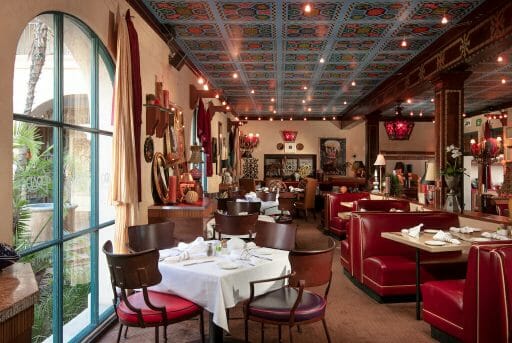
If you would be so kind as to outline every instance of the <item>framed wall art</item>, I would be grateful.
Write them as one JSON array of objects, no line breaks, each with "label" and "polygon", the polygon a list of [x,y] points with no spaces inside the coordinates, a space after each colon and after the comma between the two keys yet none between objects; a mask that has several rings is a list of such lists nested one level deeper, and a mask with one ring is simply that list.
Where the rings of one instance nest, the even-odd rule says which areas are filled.
[{"label": "framed wall art", "polygon": [[346,175],[346,138],[320,138],[320,148],[319,146],[320,154],[320,167],[323,171],[325,175]]}]

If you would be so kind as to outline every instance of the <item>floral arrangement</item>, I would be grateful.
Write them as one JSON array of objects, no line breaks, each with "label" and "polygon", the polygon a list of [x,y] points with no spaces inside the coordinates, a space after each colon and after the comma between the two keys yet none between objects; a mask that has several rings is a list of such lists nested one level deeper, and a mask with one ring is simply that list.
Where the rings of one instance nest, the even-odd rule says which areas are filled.
[{"label": "floral arrangement", "polygon": [[462,153],[459,148],[453,145],[446,147],[446,152],[447,156],[445,166],[441,171],[441,174],[447,176],[453,176],[465,174],[465,168],[462,167]]}]

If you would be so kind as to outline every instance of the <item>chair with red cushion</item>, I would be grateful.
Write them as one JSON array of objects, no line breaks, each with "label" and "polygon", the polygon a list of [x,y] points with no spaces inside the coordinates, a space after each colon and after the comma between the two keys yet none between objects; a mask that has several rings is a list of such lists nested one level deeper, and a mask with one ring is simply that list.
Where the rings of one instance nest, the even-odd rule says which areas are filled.
[{"label": "chair with red cushion", "polygon": [[[164,325],[164,337],[167,342],[167,326],[200,315],[200,330],[202,342],[204,342],[203,309],[194,303],[175,295],[150,291],[148,287],[158,284],[163,279],[158,269],[159,252],[155,249],[129,254],[112,254],[112,241],[107,241],[103,246],[103,251],[106,256],[111,278],[112,289],[114,294],[113,300],[116,314],[120,324],[117,340],[119,343],[123,326],[142,327],[155,327],[155,342],[159,342],[159,327]],[[141,291],[130,293],[134,289],[140,289]]]},{"label": "chair with red cushion", "polygon": [[[325,314],[327,299],[332,277],[331,269],[335,242],[332,238],[328,238],[326,246],[316,250],[292,250],[289,255],[293,273],[283,276],[269,279],[250,282],[250,299],[244,303],[245,331],[245,342],[248,342],[248,321],[252,320],[262,323],[261,340],[264,340],[264,323],[279,325],[279,342],[281,342],[281,326],[288,326],[290,342],[293,342],[292,327],[318,321],[322,321],[328,342],[331,342],[325,319]],[[261,283],[282,281],[286,279],[290,280],[288,285],[255,297],[255,285]],[[306,290],[305,287],[315,287],[327,285],[323,296],[311,291]]]},{"label": "chair with red cushion", "polygon": [[512,258],[512,242],[499,241],[472,245],[468,258],[466,280],[429,281],[421,286],[423,301],[423,319],[432,326],[432,335],[447,335],[466,342],[510,342],[510,319],[507,319],[511,304]]}]

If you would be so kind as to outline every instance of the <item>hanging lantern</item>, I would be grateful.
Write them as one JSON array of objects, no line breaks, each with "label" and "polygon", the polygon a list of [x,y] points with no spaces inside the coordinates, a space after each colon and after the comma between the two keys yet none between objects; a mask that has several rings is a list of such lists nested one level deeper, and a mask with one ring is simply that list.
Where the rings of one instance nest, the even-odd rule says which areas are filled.
[{"label": "hanging lantern", "polygon": [[410,135],[414,127],[414,122],[408,119],[402,115],[402,108],[399,102],[395,109],[396,116],[392,119],[384,122],[385,129],[389,139],[392,140],[409,140]]}]

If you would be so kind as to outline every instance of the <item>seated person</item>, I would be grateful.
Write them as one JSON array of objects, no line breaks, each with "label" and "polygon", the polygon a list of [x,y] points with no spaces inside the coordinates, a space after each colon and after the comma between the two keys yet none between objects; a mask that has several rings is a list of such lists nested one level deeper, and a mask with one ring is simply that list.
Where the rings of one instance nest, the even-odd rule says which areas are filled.
[{"label": "seated person", "polygon": [[394,170],[394,173],[397,177],[401,185],[404,185],[404,166],[403,162],[396,162]]}]

